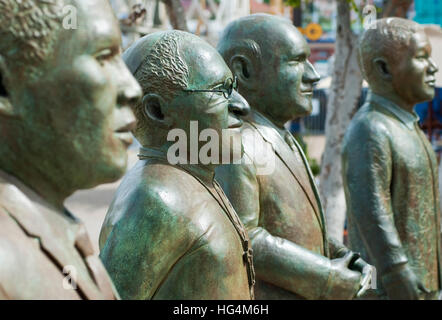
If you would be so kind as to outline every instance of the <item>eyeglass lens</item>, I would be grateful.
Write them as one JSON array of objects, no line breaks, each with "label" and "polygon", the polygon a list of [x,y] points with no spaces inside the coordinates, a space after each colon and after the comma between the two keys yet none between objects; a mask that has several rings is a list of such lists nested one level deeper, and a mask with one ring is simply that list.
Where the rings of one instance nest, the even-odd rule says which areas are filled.
[{"label": "eyeglass lens", "polygon": [[237,78],[235,75],[234,79],[230,78],[226,79],[225,84],[224,82],[224,87],[226,91],[223,92],[225,98],[228,99],[232,94],[234,89],[235,90],[236,90],[238,86],[237,82]]}]

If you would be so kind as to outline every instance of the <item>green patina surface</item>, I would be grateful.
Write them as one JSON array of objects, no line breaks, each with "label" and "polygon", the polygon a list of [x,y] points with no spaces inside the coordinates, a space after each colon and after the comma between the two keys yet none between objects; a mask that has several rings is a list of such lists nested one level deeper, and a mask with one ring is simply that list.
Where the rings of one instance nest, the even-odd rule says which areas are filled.
[{"label": "green patina surface", "polygon": [[[0,298],[11,299],[111,299],[118,297],[104,268],[94,254],[84,226],[64,208],[64,200],[75,191],[114,181],[121,177],[125,171],[127,158],[126,151],[131,142],[130,130],[134,127],[135,118],[131,110],[131,103],[139,98],[141,89],[125,66],[120,54],[121,39],[117,21],[108,2],[104,0],[56,0],[52,1],[30,0],[0,0],[0,32],[2,39],[0,46],[0,222]],[[76,29],[63,28],[63,7],[68,5],[76,9],[78,25]],[[78,290],[70,290],[62,285],[70,272]]]},{"label": "green patina surface", "polygon": [[[190,137],[190,121],[198,121],[198,133],[211,127],[221,138],[223,130],[231,131],[233,139],[240,139],[239,127],[241,123],[238,117],[248,113],[249,105],[235,90],[227,100],[222,92],[190,92],[185,90],[213,90],[221,87],[232,74],[222,58],[215,49],[194,35],[177,31],[152,34],[141,39],[125,52],[125,60],[143,88],[144,97],[136,108],[138,126],[135,133],[144,146],[140,151],[138,163],[125,176],[108,211],[100,236],[101,257],[123,298],[130,299],[253,299],[254,272],[247,233],[223,192],[214,180],[215,164],[187,164],[173,165],[168,162],[167,153],[173,142],[166,141],[171,129],[182,129],[186,137]],[[230,148],[222,148],[222,140],[217,141],[222,152],[232,152]],[[191,158],[192,152],[189,147],[184,157],[188,162]],[[198,146],[197,152],[204,143]]]},{"label": "green patina surface", "polygon": [[412,111],[415,104],[432,99],[434,95],[434,75],[438,69],[431,57],[431,45],[419,25],[411,21],[395,18],[377,20],[375,28],[365,32],[360,41],[361,65],[372,92],[365,105],[357,112],[348,129],[343,144],[343,177],[347,202],[349,225],[349,237],[352,249],[360,251],[365,258],[377,267],[379,294],[394,299],[436,298],[441,287],[440,220],[438,178],[436,157],[429,142],[419,127],[417,115]]},{"label": "green patina surface", "polygon": [[[314,83],[319,80],[319,75],[308,60],[310,50],[304,38],[290,21],[278,17],[262,14],[255,14],[232,22],[225,30],[218,45],[218,49],[239,81],[239,91],[251,105],[252,111],[242,130],[245,153],[251,164],[222,166],[217,169],[216,176],[247,228],[252,240],[257,278],[256,297],[262,299],[350,299],[366,291],[370,277],[370,267],[360,259],[356,265],[350,265],[353,253],[336,241],[328,237],[318,192],[304,153],[293,137],[283,126],[287,121],[308,115],[312,109],[311,101]],[[275,169],[263,174],[259,171],[263,159],[267,159],[268,167]],[[247,133],[252,132],[256,139],[249,139]]]}]

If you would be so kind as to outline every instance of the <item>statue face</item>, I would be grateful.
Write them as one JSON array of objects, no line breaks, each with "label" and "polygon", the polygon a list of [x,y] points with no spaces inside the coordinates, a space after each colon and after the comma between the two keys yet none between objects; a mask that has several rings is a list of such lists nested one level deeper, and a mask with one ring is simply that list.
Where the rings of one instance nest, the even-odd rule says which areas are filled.
[{"label": "statue face", "polygon": [[[238,116],[248,113],[249,107],[247,103],[244,99],[238,92],[234,91],[228,100],[222,93],[214,92],[186,92],[182,91],[171,103],[170,114],[175,123],[175,128],[181,128],[187,132],[190,130],[190,121],[198,121],[198,132],[209,128],[215,130],[221,139],[223,129],[235,142],[222,145],[222,141],[219,141],[219,151],[233,153],[233,145],[241,146],[241,138],[240,129],[242,122]],[[228,78],[233,79],[233,75],[221,56],[215,49],[205,42],[195,37],[194,41],[186,43],[187,48],[182,50],[184,58],[188,65],[188,69],[190,70],[189,81],[187,89],[218,89],[225,83]],[[201,148],[206,142],[201,142],[199,147]]]},{"label": "statue face", "polygon": [[102,183],[114,181],[124,173],[127,159],[126,150],[132,141],[130,130],[134,127],[135,118],[129,106],[141,96],[141,89],[126,67],[120,56],[120,33],[117,22],[107,1],[103,0],[92,1],[86,0],[71,1],[78,11],[78,30],[62,30],[57,40],[54,57],[42,64],[43,75],[36,81],[25,85],[15,96],[22,110],[22,117],[28,136],[27,145],[31,141],[40,151],[35,155],[37,166],[39,159],[47,165],[40,170],[50,171],[46,175],[51,176],[51,170],[57,170],[52,176],[58,175],[71,188],[76,189],[90,187]]},{"label": "statue face", "polygon": [[431,45],[427,36],[423,31],[419,31],[412,36],[410,48],[404,48],[403,52],[397,52],[398,62],[390,66],[392,75],[392,84],[396,93],[405,101],[413,105],[425,101],[432,100],[434,96],[435,80],[434,74],[438,71],[438,67],[431,57]]},{"label": "statue face", "polygon": [[266,109],[274,118],[288,120],[307,115],[311,112],[312,106],[313,84],[319,80],[319,76],[313,66],[308,60],[310,54],[310,50],[305,40],[295,27],[284,22],[278,21],[274,23],[275,30],[273,39],[269,39],[267,47],[260,49],[268,54],[263,54],[262,65],[259,84],[262,87],[260,91],[265,102]]}]

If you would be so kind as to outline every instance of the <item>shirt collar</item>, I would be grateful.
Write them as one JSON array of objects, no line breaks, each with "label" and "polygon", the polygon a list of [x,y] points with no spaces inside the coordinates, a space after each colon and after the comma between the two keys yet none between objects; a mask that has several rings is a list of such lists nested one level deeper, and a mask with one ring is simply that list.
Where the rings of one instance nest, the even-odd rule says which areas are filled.
[{"label": "shirt collar", "polygon": [[178,164],[174,165],[169,163],[167,159],[167,154],[161,149],[145,147],[141,147],[138,154],[139,159],[152,158],[162,159],[171,165],[180,167],[185,170],[201,179],[207,183],[212,183],[214,179],[215,173],[201,165],[193,164],[187,164],[187,159],[182,159]]},{"label": "shirt collar", "polygon": [[415,124],[419,121],[419,117],[416,112],[409,112],[405,110],[395,103],[388,99],[372,92],[369,92],[368,101],[374,102],[383,108],[387,110],[392,113],[402,122],[406,125],[409,130],[414,130]]}]

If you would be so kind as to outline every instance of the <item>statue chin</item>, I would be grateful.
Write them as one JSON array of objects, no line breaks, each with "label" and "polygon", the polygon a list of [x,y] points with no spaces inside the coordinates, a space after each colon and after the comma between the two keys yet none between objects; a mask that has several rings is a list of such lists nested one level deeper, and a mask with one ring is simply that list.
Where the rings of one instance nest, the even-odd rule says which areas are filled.
[{"label": "statue chin", "polygon": [[310,115],[312,112],[312,105],[310,100],[308,104],[298,104],[294,106],[293,111],[294,109],[293,115],[293,119]]},{"label": "statue chin", "polygon": [[103,161],[92,166],[87,171],[83,166],[82,172],[89,172],[89,174],[82,179],[85,183],[85,185],[77,186],[78,189],[85,189],[92,188],[96,186],[101,184],[110,183],[114,182],[118,180],[123,176],[126,171],[127,167],[127,155],[120,155],[119,157],[115,157],[111,159],[105,159],[108,161]]},{"label": "statue chin", "polygon": [[118,162],[116,161],[113,162],[109,164],[107,164],[106,170],[103,170],[101,177],[102,177],[102,181],[107,181],[105,182],[98,182],[101,183],[113,182],[117,180],[118,180],[123,176],[126,171],[127,167],[127,156],[123,157],[121,157]]},{"label": "statue chin", "polygon": [[433,87],[428,88],[430,89],[425,90],[425,92],[423,92],[423,96],[424,96],[422,100],[425,101],[430,101],[434,99],[435,95],[435,88]]}]

